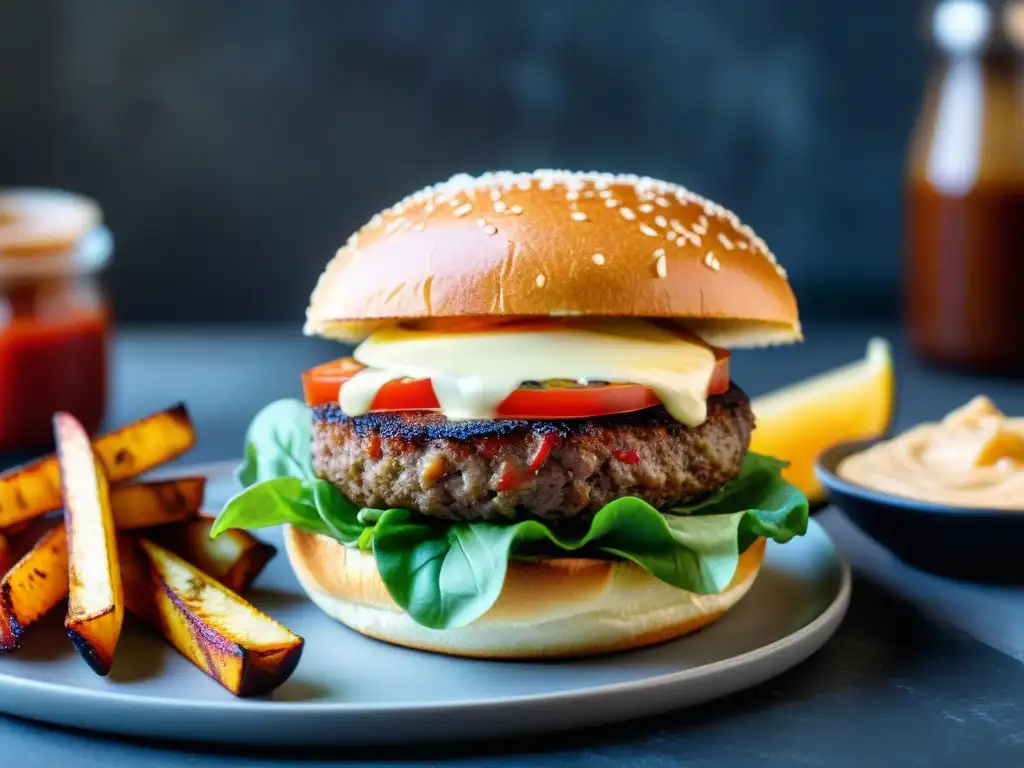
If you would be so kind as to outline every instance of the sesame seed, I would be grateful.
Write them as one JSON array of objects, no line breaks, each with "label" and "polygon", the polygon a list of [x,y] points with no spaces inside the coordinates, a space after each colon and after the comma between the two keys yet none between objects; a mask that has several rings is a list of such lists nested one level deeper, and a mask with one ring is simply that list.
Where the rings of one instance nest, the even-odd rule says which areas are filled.
[{"label": "sesame seed", "polygon": [[656,225],[662,228],[666,227],[668,223],[665,217],[661,215],[657,215],[655,218]]},{"label": "sesame seed", "polygon": [[603,254],[599,253],[595,253],[592,257],[592,260],[594,264],[599,266],[605,264],[605,258]]},{"label": "sesame seed", "polygon": [[674,241],[678,237],[678,233],[673,230],[669,230],[666,235],[667,239],[670,241]]},{"label": "sesame seed", "polygon": [[460,218],[468,214],[472,211],[472,206],[470,203],[466,203],[455,209],[453,213],[455,217]]},{"label": "sesame seed", "polygon": [[718,271],[720,267],[720,263],[719,261],[712,252],[708,252],[704,258],[704,264],[713,270]]},{"label": "sesame seed", "polygon": [[670,222],[670,226],[679,234],[684,235],[686,234],[686,230],[680,222],[676,219],[672,219]]},{"label": "sesame seed", "polygon": [[498,213],[502,213],[506,210],[507,206],[504,202],[500,200],[496,200],[493,204],[494,210]]},{"label": "sesame seed", "polygon": [[702,239],[698,234],[689,233],[687,238],[697,246],[702,246]]},{"label": "sesame seed", "polygon": [[748,247],[748,242],[744,241],[738,241],[737,246],[742,250],[747,250],[749,246]]},{"label": "sesame seed", "polygon": [[486,225],[486,220],[482,218],[477,218],[476,221],[477,226],[482,227]]},{"label": "sesame seed", "polygon": [[656,263],[656,273],[658,277],[663,278],[667,276],[667,264],[665,256],[663,254],[657,258]]},{"label": "sesame seed", "polygon": [[490,199],[496,202],[500,200],[502,194],[500,189],[495,188],[490,191]]},{"label": "sesame seed", "polygon": [[435,206],[432,202],[428,202],[424,207],[424,213],[428,215],[435,211]]},{"label": "sesame seed", "polygon": [[520,190],[527,191],[531,188],[531,179],[528,177],[520,179],[517,185]]},{"label": "sesame seed", "polygon": [[453,207],[454,208],[459,206],[459,202],[458,198],[451,198],[448,202],[449,206]]},{"label": "sesame seed", "polygon": [[655,237],[658,235],[657,231],[653,228],[646,224],[641,224],[640,227],[641,232],[648,236]]},{"label": "sesame seed", "polygon": [[574,190],[571,190],[566,193],[566,199],[570,201],[578,200],[579,193]]},{"label": "sesame seed", "polygon": [[659,196],[654,199],[658,206],[663,207],[668,207],[670,203],[664,196]]},{"label": "sesame seed", "polygon": [[701,215],[698,220],[701,226],[706,229],[709,225],[708,219],[705,215]]},{"label": "sesame seed", "polygon": [[543,288],[546,282],[546,277],[542,274],[538,274],[536,278],[536,283],[539,288]]},{"label": "sesame seed", "polygon": [[728,250],[733,250],[735,246],[729,238],[723,233],[718,233],[718,239],[724,247]]},{"label": "sesame seed", "polygon": [[699,235],[703,235],[707,233],[706,227],[698,223],[692,225],[692,230]]},{"label": "sesame seed", "polygon": [[657,258],[664,256],[666,252],[664,248],[657,248],[653,253],[653,255]]},{"label": "sesame seed", "polygon": [[523,211],[522,207],[518,205],[514,205],[509,209],[509,213],[516,215],[520,215]]},{"label": "sesame seed", "polygon": [[587,221],[588,219],[585,213],[580,211],[573,211],[570,215],[573,220],[578,221]]},{"label": "sesame seed", "polygon": [[607,198],[611,197],[613,193],[610,189],[605,188],[600,190],[599,196],[603,198]]},{"label": "sesame seed", "polygon": [[630,208],[626,207],[619,208],[621,215],[625,218],[629,220],[635,220],[636,216],[634,212]]},{"label": "sesame seed", "polygon": [[546,191],[552,189],[554,185],[553,179],[549,178],[543,178],[539,184],[539,188]]},{"label": "sesame seed", "polygon": [[498,231],[496,226],[492,224],[485,224],[484,229],[485,233],[489,235],[495,235]]},{"label": "sesame seed", "polygon": [[643,213],[648,213],[652,212],[654,208],[650,203],[644,203],[638,206],[638,210]]},{"label": "sesame seed", "polygon": [[606,198],[605,203],[606,207],[610,208],[614,208],[619,204],[617,200],[610,198]]}]

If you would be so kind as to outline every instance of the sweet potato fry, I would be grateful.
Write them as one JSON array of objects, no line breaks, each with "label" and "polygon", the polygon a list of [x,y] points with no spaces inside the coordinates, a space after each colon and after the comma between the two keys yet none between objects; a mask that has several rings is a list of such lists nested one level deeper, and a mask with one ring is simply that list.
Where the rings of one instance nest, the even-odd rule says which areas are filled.
[{"label": "sweet potato fry", "polygon": [[267,693],[277,688],[291,676],[302,653],[304,640],[167,549],[136,535],[123,534],[118,537],[128,609],[150,624],[185,657],[236,696],[247,696]]},{"label": "sweet potato fry", "polygon": [[[178,405],[137,421],[99,438],[95,442],[95,452],[111,483],[119,483],[137,476],[191,449],[195,443],[195,432],[185,405]],[[58,509],[62,506],[59,469],[56,455],[51,455],[0,475],[0,529],[6,529],[22,521],[31,519]]]},{"label": "sweet potato fry", "polygon": [[11,651],[21,648],[25,629],[59,603],[68,594],[68,559],[66,529],[64,524],[60,523],[45,533],[28,552],[9,570],[0,582],[0,650]]},{"label": "sweet potato fry", "polygon": [[[25,628],[60,603],[68,594],[68,555],[65,523],[61,523],[54,528],[53,520],[38,518],[18,525],[19,533],[6,537],[9,552],[14,563],[0,574],[8,576],[0,581],[0,650],[15,650],[21,646]],[[184,478],[179,480],[131,485],[126,488],[142,488],[123,498],[137,498],[141,504],[122,515],[118,508],[114,508],[115,524],[126,523],[128,529],[145,528],[164,525],[170,520],[196,515],[201,504],[202,480],[194,478]],[[112,505],[119,496],[119,488],[111,494]],[[179,507],[179,491],[186,504]],[[162,500],[160,504],[151,503],[145,498]],[[186,522],[166,526],[169,530]]]},{"label": "sweet potato fry", "polygon": [[53,419],[64,502],[68,549],[69,596],[65,627],[76,648],[94,671],[102,676],[109,673],[123,624],[124,604],[115,525],[106,475],[93,451],[87,432],[73,416],[67,413],[57,413]]},{"label": "sweet potato fry", "polygon": [[134,483],[124,485],[112,489],[110,499],[117,529],[125,531],[189,520],[197,517],[203,502],[206,480],[202,477],[185,477],[172,480]]},{"label": "sweet potato fry", "polygon": [[214,519],[209,517],[202,517],[194,521],[166,526],[145,533],[146,538],[173,552],[231,590],[240,593],[244,592],[277,553],[276,548],[259,540],[244,530],[234,529],[226,531],[215,539],[209,538]]}]

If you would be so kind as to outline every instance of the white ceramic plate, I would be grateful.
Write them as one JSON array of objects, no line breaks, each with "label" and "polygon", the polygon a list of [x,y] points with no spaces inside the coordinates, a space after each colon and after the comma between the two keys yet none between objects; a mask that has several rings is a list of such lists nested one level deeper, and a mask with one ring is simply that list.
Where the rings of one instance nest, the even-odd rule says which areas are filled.
[{"label": "white ceramic plate", "polygon": [[[267,699],[235,699],[142,626],[128,620],[110,677],[100,679],[75,653],[56,614],[31,630],[23,650],[0,659],[0,711],[64,725],[130,735],[257,744],[390,744],[504,737],[621,721],[710,700],[765,681],[805,659],[827,641],[842,620],[849,601],[851,576],[823,529],[812,520],[808,534],[784,546],[770,544],[761,574],[747,597],[722,619],[694,635],[649,649],[569,662],[491,662],[456,659],[390,646],[360,636],[326,617],[303,596],[274,533],[266,537],[281,550],[249,594],[252,601],[307,639],[303,657],[291,679]],[[178,470],[209,475],[208,507],[215,510],[233,490],[232,463]]]}]

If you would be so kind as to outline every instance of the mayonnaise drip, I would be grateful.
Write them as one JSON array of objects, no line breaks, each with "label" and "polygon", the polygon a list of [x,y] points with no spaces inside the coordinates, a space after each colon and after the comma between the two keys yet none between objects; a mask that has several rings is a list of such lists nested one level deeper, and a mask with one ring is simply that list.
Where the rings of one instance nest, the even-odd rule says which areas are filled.
[{"label": "mayonnaise drip", "polygon": [[349,416],[367,414],[381,386],[398,378],[430,378],[442,412],[449,419],[494,419],[500,404],[524,382],[566,379],[583,383],[595,381],[642,384],[653,390],[673,417],[689,427],[705,421],[707,394],[714,368],[714,354],[708,347],[648,322],[637,320],[611,320],[528,326],[507,325],[462,332],[442,332],[393,327],[373,334],[354,351],[354,358],[368,367],[344,383],[339,400],[342,411]]}]

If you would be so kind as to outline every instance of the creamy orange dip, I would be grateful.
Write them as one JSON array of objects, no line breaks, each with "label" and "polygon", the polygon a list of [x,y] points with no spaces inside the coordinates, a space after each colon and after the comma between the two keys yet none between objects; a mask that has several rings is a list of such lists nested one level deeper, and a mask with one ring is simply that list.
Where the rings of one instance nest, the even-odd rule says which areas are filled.
[{"label": "creamy orange dip", "polygon": [[846,458],[837,467],[838,475],[848,481],[864,487],[918,500],[965,507],[981,507],[1024,511],[1024,418],[1007,418],[987,397],[979,396],[945,417],[941,422],[921,424],[890,440],[881,442],[862,452]]}]

